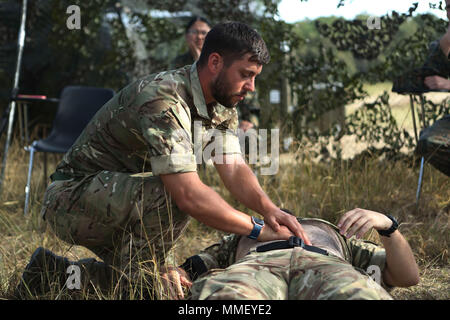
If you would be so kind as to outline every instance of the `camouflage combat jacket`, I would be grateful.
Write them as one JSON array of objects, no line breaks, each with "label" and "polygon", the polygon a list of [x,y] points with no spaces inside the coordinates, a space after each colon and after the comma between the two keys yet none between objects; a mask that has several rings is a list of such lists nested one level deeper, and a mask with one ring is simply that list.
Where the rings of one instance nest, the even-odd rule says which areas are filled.
[{"label": "camouflage combat jacket", "polygon": [[[232,234],[223,237],[220,242],[210,246],[195,256],[188,258],[182,266],[189,274],[192,279],[195,279],[211,269],[224,269],[236,262],[236,253],[238,244],[241,236]],[[382,272],[385,266],[386,257],[384,248],[381,247],[372,242],[365,240],[359,240],[354,237],[348,239],[340,235],[338,227],[327,221],[315,218],[297,218],[300,223],[307,221],[320,221],[332,227],[339,236],[344,252],[344,259],[360,271],[364,272],[370,265],[377,265]]]},{"label": "camouflage combat jacket", "polygon": [[[107,171],[132,173],[149,172],[155,175],[196,171],[196,166],[199,162],[198,151],[202,151],[215,137],[205,133],[210,129],[224,134],[222,148],[223,154],[240,154],[241,150],[236,132],[238,124],[236,108],[227,108],[217,103],[206,105],[198,75],[196,63],[179,69],[152,74],[134,82],[121,90],[99,110],[57,167],[58,174],[74,178],[87,176],[103,170]],[[201,135],[197,150],[194,137],[194,123]]]}]

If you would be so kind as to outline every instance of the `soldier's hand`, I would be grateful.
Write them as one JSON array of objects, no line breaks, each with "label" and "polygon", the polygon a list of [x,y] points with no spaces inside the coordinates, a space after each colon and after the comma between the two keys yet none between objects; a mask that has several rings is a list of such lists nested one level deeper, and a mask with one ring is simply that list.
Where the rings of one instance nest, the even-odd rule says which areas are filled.
[{"label": "soldier's hand", "polygon": [[169,267],[162,272],[161,277],[163,287],[163,291],[165,295],[172,299],[176,300],[180,299],[184,299],[184,294],[183,287],[189,288],[193,285],[187,274],[182,268]]},{"label": "soldier's hand", "polygon": [[249,129],[253,128],[254,127],[253,123],[250,122],[245,120],[242,120],[239,124],[239,129],[243,130],[245,132]]},{"label": "soldier's hand", "polygon": [[372,228],[374,228],[377,230],[385,230],[391,227],[392,221],[385,215],[381,213],[373,211],[362,209],[357,208],[347,212],[342,216],[337,225],[340,229],[340,233],[348,238],[356,234],[357,239],[362,238],[364,234]]},{"label": "soldier's hand", "polygon": [[288,239],[291,234],[303,239],[306,245],[312,245],[306,233],[301,225],[298,221],[296,217],[292,215],[277,208],[278,209],[264,215],[264,221],[276,232],[282,232],[284,237],[286,234],[282,226],[286,227],[291,233],[286,239]]},{"label": "soldier's hand", "polygon": [[294,235],[287,227],[283,226],[280,227],[278,232],[275,232],[273,228],[269,227],[271,226],[267,224],[265,224],[261,231],[259,237],[258,235],[257,241],[262,242],[277,240],[286,240],[290,237]]},{"label": "soldier's hand", "polygon": [[192,56],[193,56],[194,60],[198,60],[198,59],[200,56],[202,48],[203,43],[199,43],[194,40],[192,40],[188,42],[188,46]]},{"label": "soldier's hand", "polygon": [[424,79],[424,81],[425,85],[429,88],[433,90],[440,90],[438,89],[445,90],[450,90],[450,80],[447,79],[439,76],[429,76]]}]

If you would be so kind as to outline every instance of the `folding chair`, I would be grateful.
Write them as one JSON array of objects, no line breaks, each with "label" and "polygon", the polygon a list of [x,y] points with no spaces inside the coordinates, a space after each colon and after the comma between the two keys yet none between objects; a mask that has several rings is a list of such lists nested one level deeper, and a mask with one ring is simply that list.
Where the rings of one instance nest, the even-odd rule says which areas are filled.
[{"label": "folding chair", "polygon": [[[450,92],[447,90],[430,90],[424,83],[424,77],[436,75],[446,77],[446,74],[440,74],[440,70],[436,69],[436,68],[424,65],[423,67],[412,70],[394,79],[393,84],[392,92],[394,92],[405,95],[409,95],[410,99],[411,114],[412,116],[415,140],[418,147],[419,145],[420,139],[416,122],[415,108],[414,101],[414,96],[419,96],[420,100],[420,111],[417,112],[421,122],[421,130],[424,130],[430,126],[425,119],[425,99],[423,94],[429,92]],[[423,152],[418,152],[421,156],[421,160],[416,197],[416,206],[419,206],[424,170],[425,157]],[[437,41],[429,51],[434,50],[440,54],[439,44]],[[423,145],[417,149],[419,151],[424,149]]]},{"label": "folding chair", "polygon": [[[438,154],[434,154],[438,149],[437,146],[431,147],[431,143],[428,141],[426,141],[422,135],[424,131],[429,130],[430,126],[425,119],[425,99],[423,93],[419,93],[420,100],[421,111],[419,115],[422,122],[421,126],[422,126],[419,137],[416,122],[415,112],[414,101],[413,95],[418,93],[410,93],[410,104],[413,123],[415,138],[417,146],[415,152],[421,156],[421,161],[419,174],[418,183],[416,194],[416,206],[420,205],[419,204],[424,170],[425,156],[427,156],[427,161],[436,167],[435,163],[432,158],[437,158]],[[427,92],[448,92],[443,90],[430,90]],[[448,153],[448,144],[447,147],[443,149],[444,153]],[[444,147],[445,143],[441,143],[438,147]],[[444,121],[448,121],[450,120],[447,115]],[[433,152],[429,152],[429,150],[433,150]],[[442,168],[437,168],[439,169],[442,171]],[[443,171],[446,175],[448,173]],[[447,139],[447,145],[448,143],[448,137]]]},{"label": "folding chair", "polygon": [[60,97],[57,111],[50,134],[47,138],[35,141],[25,149],[30,152],[30,158],[28,171],[27,184],[25,190],[25,199],[24,214],[27,215],[30,192],[30,187],[33,164],[34,152],[44,152],[44,174],[47,178],[46,152],[57,153],[63,153],[67,152],[79,136],[88,123],[99,109],[109,100],[113,97],[114,91],[110,89],[80,86],[68,86],[63,89]]}]

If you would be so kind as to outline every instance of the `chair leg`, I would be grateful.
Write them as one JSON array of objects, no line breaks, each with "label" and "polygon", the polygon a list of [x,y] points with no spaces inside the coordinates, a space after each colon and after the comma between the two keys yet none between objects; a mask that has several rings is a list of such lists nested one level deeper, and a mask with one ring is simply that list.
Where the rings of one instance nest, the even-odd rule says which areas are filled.
[{"label": "chair leg", "polygon": [[28,211],[29,202],[30,192],[31,177],[32,175],[33,162],[34,154],[35,150],[33,146],[29,146],[28,150],[30,153],[30,158],[28,171],[27,184],[25,188],[25,200],[24,211],[24,215],[27,215]]},{"label": "chair leg", "polygon": [[424,156],[423,158],[422,156],[421,161],[419,176],[418,185],[416,195],[416,206],[420,205],[419,204],[420,197],[421,191],[422,182],[423,178],[424,164]]}]

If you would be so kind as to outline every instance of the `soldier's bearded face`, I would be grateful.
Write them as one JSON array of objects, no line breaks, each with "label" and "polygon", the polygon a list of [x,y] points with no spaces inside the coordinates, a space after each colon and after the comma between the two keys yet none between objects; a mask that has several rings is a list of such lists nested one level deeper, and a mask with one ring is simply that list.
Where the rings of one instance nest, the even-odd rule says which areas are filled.
[{"label": "soldier's bearded face", "polygon": [[219,103],[228,108],[233,108],[241,100],[246,96],[246,92],[233,92],[232,84],[230,82],[227,78],[225,70],[222,70],[212,85],[212,94],[215,100]]},{"label": "soldier's bearded face", "polygon": [[248,91],[254,91],[254,84],[255,78],[262,70],[262,66],[254,62],[248,60],[251,55],[247,54],[241,59],[234,62],[228,67],[224,66],[213,83],[212,82],[211,90],[213,97],[217,102],[228,108],[234,108],[238,102],[244,100],[244,99]]}]

